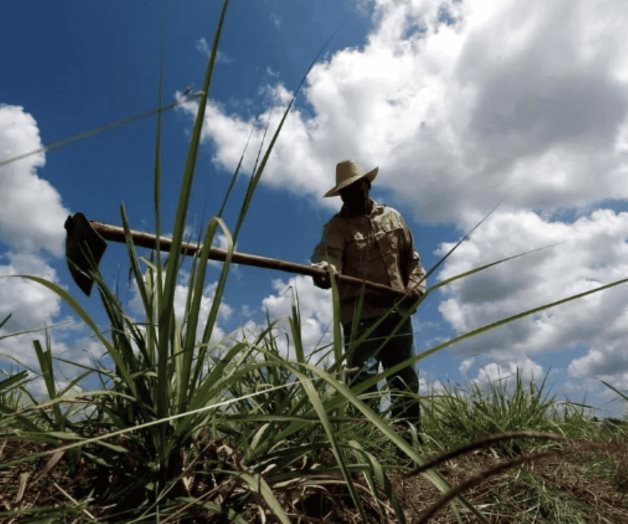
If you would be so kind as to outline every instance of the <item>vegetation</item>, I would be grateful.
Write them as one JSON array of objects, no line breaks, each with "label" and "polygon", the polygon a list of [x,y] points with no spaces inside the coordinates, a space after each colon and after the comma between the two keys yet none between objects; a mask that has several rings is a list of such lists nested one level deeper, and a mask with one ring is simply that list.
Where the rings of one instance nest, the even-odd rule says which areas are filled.
[{"label": "vegetation", "polygon": [[[219,230],[226,236],[230,254],[291,103],[256,165],[232,232],[218,214],[209,221],[202,237],[202,249],[192,262],[183,319],[175,316],[174,295],[182,263],[180,254],[201,133],[226,6],[225,1],[208,63],[180,190],[171,249],[166,260],[155,251],[141,258],[127,234],[129,263],[143,306],[143,319],[136,321],[94,267],[92,271],[110,326],[105,333],[69,293],[56,284],[36,276],[24,276],[61,296],[98,340],[110,365],[81,368],[76,379],[61,389],[55,379],[51,341],[33,341],[47,398],[38,400],[28,390],[29,375],[23,370],[0,380],[0,518],[6,521],[243,522],[419,522],[431,519],[472,521],[548,521],[562,522],[627,520],[628,506],[622,495],[628,489],[626,425],[599,424],[574,405],[560,406],[545,394],[544,388],[514,376],[514,386],[498,383],[466,392],[454,385],[425,396],[422,433],[371,409],[362,396],[368,382],[349,388],[343,380],[343,351],[339,320],[334,318],[333,343],[310,354],[302,344],[298,301],[289,320],[293,360],[280,351],[274,328],[278,319],[270,320],[266,329],[250,338],[232,336],[216,341],[216,320],[229,275],[230,257],[223,265],[209,317],[200,315],[209,247]],[[410,365],[454,343],[532,313],[588,294],[584,293],[507,318],[444,343],[407,361]],[[158,237],[161,231],[160,211],[161,117],[157,114],[154,203]],[[102,384],[99,390],[83,391],[80,386],[88,377]],[[427,294],[458,278],[486,269],[490,264],[433,286]],[[120,218],[128,233],[128,220],[123,206]],[[337,289],[332,285],[334,307],[338,310]],[[592,293],[626,281],[619,281],[588,292]]]}]

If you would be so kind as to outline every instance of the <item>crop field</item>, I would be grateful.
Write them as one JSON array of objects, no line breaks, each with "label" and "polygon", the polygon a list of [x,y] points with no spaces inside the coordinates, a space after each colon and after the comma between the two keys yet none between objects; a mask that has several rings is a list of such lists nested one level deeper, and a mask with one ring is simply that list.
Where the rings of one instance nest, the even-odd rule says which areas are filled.
[{"label": "crop field", "polygon": [[[156,236],[172,231],[172,246],[165,257],[156,249],[141,252],[133,243],[125,207],[121,207],[130,274],[141,298],[142,315],[132,314],[93,264],[88,271],[109,323],[104,330],[66,289],[40,276],[22,275],[60,297],[103,349],[101,365],[77,367],[75,379],[61,388],[55,374],[55,348],[48,337],[32,336],[39,369],[0,374],[0,522],[302,522],[351,523],[374,522],[628,522],[628,423],[616,419],[597,419],[586,406],[556,400],[544,384],[526,380],[519,374],[485,386],[448,384],[441,389],[421,392],[422,422],[419,429],[393,419],[382,401],[382,411],[373,408],[375,400],[364,393],[375,380],[384,384],[387,372],[355,386],[348,383],[339,318],[334,319],[332,344],[312,349],[304,345],[297,295],[288,321],[290,358],[281,349],[278,319],[271,318],[262,332],[215,337],[218,314],[232,266],[231,257],[254,194],[294,100],[289,103],[278,126],[261,147],[235,226],[231,231],[218,213],[207,222],[199,236],[200,248],[190,262],[184,318],[175,316],[174,297],[183,262],[182,252],[203,123],[227,5],[225,1],[201,89],[173,224],[161,224],[161,112],[156,115],[154,172]],[[411,366],[450,346],[513,321],[627,282],[622,280],[512,316],[444,342],[406,361]],[[227,239],[226,255],[208,316],[201,307],[210,247],[219,233]],[[487,269],[485,265],[428,288],[426,296],[453,281]],[[35,396],[28,387],[34,376],[44,384],[45,395]],[[335,312],[339,309],[336,283],[331,282]],[[86,381],[99,386],[90,390],[81,387]],[[8,339],[29,334],[16,333],[2,336]],[[390,393],[383,387],[379,394],[386,399]],[[608,387],[627,401],[624,392]]]}]

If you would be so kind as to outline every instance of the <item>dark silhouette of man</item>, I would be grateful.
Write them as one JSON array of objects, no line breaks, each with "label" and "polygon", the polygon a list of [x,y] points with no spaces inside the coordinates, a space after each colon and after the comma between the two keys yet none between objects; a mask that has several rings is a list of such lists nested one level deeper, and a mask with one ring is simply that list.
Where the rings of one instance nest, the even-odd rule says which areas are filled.
[{"label": "dark silhouette of man", "polygon": [[[407,296],[400,304],[396,297],[364,287],[338,282],[340,309],[348,368],[359,370],[349,378],[350,384],[355,384],[377,374],[379,362],[387,369],[413,356],[413,333],[410,315],[425,292],[425,274],[419,255],[415,249],[412,235],[400,213],[391,207],[380,205],[369,197],[371,183],[377,175],[378,167],[366,173],[354,162],[347,160],[336,165],[336,184],[324,197],[341,196],[343,208],[325,225],[320,243],[316,246],[312,259],[313,265],[327,271],[325,276],[313,278],[315,285],[326,290],[331,286],[329,272],[339,273],[382,284],[405,291]],[[391,414],[396,421],[406,420],[419,428],[420,416],[420,404],[418,399],[419,379],[414,366],[407,366],[387,378],[392,397]],[[361,343],[356,344],[360,336],[375,326],[373,330]],[[376,393],[378,388],[375,384],[367,392]]]}]

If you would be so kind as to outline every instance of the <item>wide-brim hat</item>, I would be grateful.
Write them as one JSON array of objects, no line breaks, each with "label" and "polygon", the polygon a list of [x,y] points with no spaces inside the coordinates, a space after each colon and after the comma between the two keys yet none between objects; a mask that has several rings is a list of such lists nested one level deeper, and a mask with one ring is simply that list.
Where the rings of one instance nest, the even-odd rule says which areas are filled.
[{"label": "wide-brim hat", "polygon": [[376,167],[370,171],[364,172],[354,161],[346,160],[338,163],[336,167],[336,185],[325,194],[324,197],[329,197],[338,196],[341,190],[362,178],[365,177],[372,182],[377,175],[378,171],[378,167]]}]

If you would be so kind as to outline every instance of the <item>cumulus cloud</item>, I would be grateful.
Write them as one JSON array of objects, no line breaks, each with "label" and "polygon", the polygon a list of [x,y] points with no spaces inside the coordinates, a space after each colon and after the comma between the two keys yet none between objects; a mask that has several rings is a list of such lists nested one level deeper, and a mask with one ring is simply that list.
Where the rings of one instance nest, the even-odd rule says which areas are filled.
[{"label": "cumulus cloud", "polygon": [[[553,247],[500,265],[452,284],[446,288],[445,296],[439,307],[443,316],[457,333],[464,333],[481,326],[535,307],[615,281],[628,278],[628,213],[617,213],[610,210],[598,210],[571,223],[543,219],[533,212],[501,213],[492,218],[455,252],[440,276],[444,279],[497,259],[545,245],[558,244]],[[462,345],[465,351],[517,359],[521,356],[581,347],[589,348],[587,355],[572,362],[568,369],[573,376],[616,376],[625,381],[628,365],[624,349],[628,340],[628,318],[625,305],[626,290],[621,286],[534,315],[499,328]],[[442,245],[443,252],[451,246]]]},{"label": "cumulus cloud", "polygon": [[[269,319],[278,321],[278,330],[283,334],[276,339],[285,354],[289,354],[288,345],[291,338],[288,320],[292,315],[292,305],[298,300],[301,322],[301,338],[306,354],[316,349],[328,346],[332,340],[332,320],[331,297],[330,292],[318,288],[313,285],[311,277],[297,276],[286,280],[276,279],[271,283],[275,293],[264,298],[262,302],[262,308],[268,315]],[[284,336],[288,334],[288,339]]]},{"label": "cumulus cloud", "polygon": [[[298,303],[301,322],[301,338],[306,356],[316,350],[323,349],[316,360],[323,359],[329,352],[325,349],[330,347],[332,340],[332,319],[331,296],[329,291],[321,290],[313,285],[311,278],[303,276],[296,276],[287,280],[277,279],[273,280],[272,285],[274,292],[268,295],[262,300],[260,308],[271,322],[275,324],[272,334],[282,355],[288,358],[294,358],[294,347],[289,320],[292,316],[292,307]],[[237,338],[243,337],[251,339],[256,337],[269,326],[249,320],[231,336]]]},{"label": "cumulus cloud", "polygon": [[506,381],[511,382],[518,375],[524,384],[530,381],[539,381],[543,379],[544,375],[544,370],[540,365],[528,358],[516,360],[511,360],[504,362],[491,362],[483,366],[477,370],[477,377],[471,380],[478,384],[496,383],[502,381]]},{"label": "cumulus cloud", "polygon": [[628,336],[624,335],[608,340],[601,340],[592,345],[585,356],[575,359],[569,364],[568,371],[573,377],[580,378],[595,377],[600,380],[604,380],[610,383],[617,388],[628,390],[628,357],[626,354],[626,347],[628,343]]},{"label": "cumulus cloud", "polygon": [[[32,252],[45,250],[57,256],[61,256],[64,236],[63,224],[69,212],[63,207],[59,193],[50,183],[38,176],[37,169],[45,165],[44,153],[39,153],[0,167],[0,241],[16,250]],[[18,106],[0,105],[0,159],[4,160],[42,147],[37,124],[33,117]]]},{"label": "cumulus cloud", "polygon": [[[593,5],[585,0],[523,3],[512,0],[492,4],[481,0],[433,2],[380,0],[374,3],[374,28],[363,48],[341,49],[312,69],[303,93],[310,112],[294,111],[273,155],[265,182],[282,187],[288,178],[294,191],[320,195],[329,183],[335,161],[352,156],[368,167],[381,165],[378,183],[392,190],[400,201],[411,202],[422,220],[468,222],[493,205],[498,195],[508,195],[508,207],[553,209],[588,205],[608,198],[627,198],[626,130],[628,123],[628,42],[624,35],[628,14],[620,0]],[[284,103],[275,103],[256,122],[231,115],[212,104],[205,136],[214,146],[215,161],[232,169],[253,126],[259,140],[267,120],[279,114]],[[274,85],[278,101],[285,101],[285,86]]]},{"label": "cumulus cloud", "polygon": [[[5,362],[14,359],[28,366],[37,366],[32,341],[35,337],[43,341],[45,328],[49,329],[48,333],[55,356],[62,356],[76,362],[88,363],[97,350],[93,341],[85,340],[68,343],[79,334],[77,325],[67,319],[59,318],[61,310],[60,298],[39,284],[20,278],[14,278],[15,275],[34,275],[58,283],[58,275],[49,258],[62,256],[64,235],[63,223],[69,212],[63,205],[56,189],[37,173],[45,164],[44,153],[39,153],[0,167],[0,321],[10,315],[10,319],[0,331],[0,354]],[[18,106],[0,105],[0,159],[5,160],[42,147],[38,126],[34,117]],[[59,366],[62,373],[76,374],[76,367],[69,371],[68,366]],[[42,330],[41,332],[15,336],[10,335],[31,330]]]},{"label": "cumulus cloud", "polygon": [[[197,51],[206,57],[209,57],[211,53],[211,48],[207,40],[203,37],[196,41],[195,47]],[[233,59],[228,56],[219,50],[217,54],[216,59],[218,63],[228,64],[233,62]]]},{"label": "cumulus cloud", "polygon": [[[0,319],[12,314],[10,322],[5,325],[3,333],[41,328],[45,324],[50,324],[59,312],[60,302],[58,298],[39,284],[16,278],[5,278],[10,275],[23,274],[38,275],[53,281],[57,280],[56,272],[44,257],[46,252],[55,256],[61,256],[64,235],[63,224],[69,212],[62,205],[60,196],[54,187],[38,175],[37,170],[45,165],[44,153],[39,153],[0,167],[0,245],[5,247],[4,253],[0,253],[0,280]],[[0,105],[0,158],[4,160],[42,147],[37,124],[33,117],[18,106]]]},{"label": "cumulus cloud", "polygon": [[0,320],[12,313],[11,322],[6,325],[14,331],[20,331],[42,327],[46,324],[50,324],[52,320],[60,311],[60,302],[48,289],[31,281],[19,278],[6,278],[11,276],[23,274],[36,275],[52,281],[57,281],[56,271],[37,255],[25,253],[9,253],[4,257],[8,263],[0,265]]},{"label": "cumulus cloud", "polygon": [[[424,222],[446,222],[466,229],[504,196],[501,207],[444,267],[443,277],[516,252],[562,241],[562,245],[499,267],[450,287],[439,309],[456,333],[627,276],[627,214],[598,208],[609,200],[628,200],[628,50],[628,11],[621,0],[593,3],[582,0],[484,2],[480,0],[431,2],[424,0],[376,0],[369,4],[374,26],[363,46],[338,50],[312,68],[304,88],[301,102],[287,119],[262,183],[303,194],[319,196],[329,187],[336,161],[352,157],[366,168],[381,166],[377,183]],[[465,347],[494,357],[499,352],[519,364],[539,352],[586,347],[586,354],[570,363],[569,372],[574,376],[611,376],[625,380],[628,366],[620,348],[627,344],[624,291],[619,288],[535,315],[494,332]],[[291,94],[282,83],[269,86],[266,109],[254,119],[231,114],[213,101],[209,105],[203,139],[211,145],[215,163],[232,171],[252,130],[252,142],[260,143],[267,121],[275,126]],[[494,360],[500,370],[511,370],[508,361]],[[253,152],[245,165],[250,168],[255,158]],[[195,111],[192,101],[184,109]]]}]

